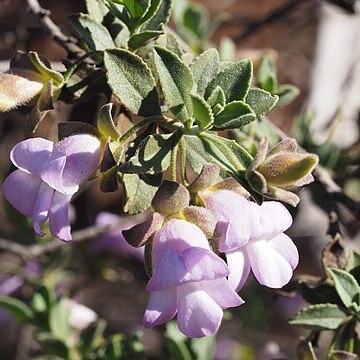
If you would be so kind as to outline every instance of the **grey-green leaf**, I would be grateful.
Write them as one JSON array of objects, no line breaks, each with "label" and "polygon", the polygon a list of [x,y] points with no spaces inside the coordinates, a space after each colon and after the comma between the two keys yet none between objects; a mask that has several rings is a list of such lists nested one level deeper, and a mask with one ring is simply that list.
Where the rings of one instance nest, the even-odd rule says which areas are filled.
[{"label": "grey-green leaf", "polygon": [[69,315],[68,308],[66,304],[69,300],[63,297],[59,302],[50,309],[49,319],[49,323],[52,334],[59,339],[67,343],[70,339],[71,329],[69,321]]},{"label": "grey-green leaf", "polygon": [[307,328],[314,330],[335,330],[347,319],[348,315],[343,311],[335,304],[320,304],[316,305],[311,305],[299,311],[289,322],[290,324]]},{"label": "grey-green leaf", "polygon": [[184,62],[175,54],[164,48],[156,46],[154,50],[154,61],[164,95],[170,109],[174,115],[178,117],[181,121],[186,122],[192,115],[192,103],[190,93],[193,86],[193,78],[190,70]]},{"label": "grey-green leaf", "polygon": [[170,18],[172,7],[172,0],[162,0],[161,3],[156,12],[151,18],[142,25],[141,30],[157,30],[161,28],[162,24],[165,25],[167,24]]},{"label": "grey-green leaf", "polygon": [[280,98],[276,95],[272,95],[268,92],[262,89],[258,88],[251,88],[248,93],[246,97],[245,101],[252,109],[256,115],[257,118],[259,118],[267,113],[274,108]]},{"label": "grey-green leaf", "polygon": [[214,128],[218,129],[218,130],[239,128],[248,124],[256,119],[256,115],[252,109],[249,105],[242,101],[234,101],[227,104],[223,109],[223,110],[216,115],[214,121]]},{"label": "grey-green leaf", "polygon": [[161,115],[161,111],[157,94],[155,81],[150,70],[142,59],[138,56],[126,50],[120,49],[105,50],[104,61],[107,72],[108,82],[114,93],[125,106],[134,113],[143,116]]},{"label": "grey-green leaf", "polygon": [[109,11],[107,7],[102,0],[86,0],[86,8],[88,12],[90,17],[94,20],[99,23],[102,23],[104,18]]},{"label": "grey-green leaf", "polygon": [[264,56],[259,67],[257,78],[258,83],[261,88],[273,94],[277,89],[278,88],[277,71],[275,63],[274,63],[270,57],[266,56]]},{"label": "grey-green leaf", "polygon": [[157,45],[158,45],[167,49],[171,51],[181,58],[182,54],[183,56],[183,51],[177,39],[173,34],[169,33],[166,33],[162,35],[156,40]]},{"label": "grey-green leaf", "polygon": [[201,96],[197,95],[191,95],[193,107],[193,113],[196,120],[202,129],[206,129],[207,128],[213,123],[214,119],[214,118],[211,107],[210,106]]},{"label": "grey-green leaf", "polygon": [[180,139],[181,134],[177,132],[173,134],[157,134],[149,136],[141,142],[134,156],[127,162],[120,167],[119,170],[124,173],[144,173],[153,174],[163,172],[169,167],[170,163],[171,151],[176,145]]},{"label": "grey-green leaf", "polygon": [[208,99],[207,100],[208,103],[213,110],[213,111],[216,109],[222,110],[226,103],[225,95],[224,92],[220,86],[217,86],[212,92]]},{"label": "grey-green leaf", "polygon": [[145,211],[151,206],[151,202],[157,190],[161,183],[161,174],[151,175],[141,174],[143,175],[133,174],[124,174],[122,178],[123,183],[125,191],[125,200],[124,211],[132,215],[140,213]]},{"label": "grey-green leaf", "polygon": [[278,95],[279,99],[276,105],[276,107],[283,107],[289,104],[299,95],[300,91],[296,86],[288,84],[284,84],[286,85],[280,85],[274,94]]},{"label": "grey-green leaf", "polygon": [[250,87],[253,69],[251,60],[247,59],[233,62],[224,68],[211,82],[207,87],[205,93],[206,100],[211,94],[214,89],[219,86],[223,89],[227,102],[231,102],[237,100],[243,100],[246,96]]},{"label": "grey-green leaf", "polygon": [[23,302],[15,298],[10,297],[6,296],[0,296],[0,308],[2,308],[6,310],[7,311],[18,320],[20,321],[27,322],[31,321],[34,317],[34,314],[30,307]]},{"label": "grey-green leaf", "polygon": [[334,283],[335,288],[345,307],[349,308],[352,304],[354,302],[359,299],[360,293],[360,287],[355,278],[350,274],[346,271],[334,268],[330,268],[332,269],[327,269]]},{"label": "grey-green leaf", "polygon": [[71,27],[79,37],[82,40],[86,43],[91,50],[104,50],[108,48],[113,48],[115,45],[109,32],[104,26],[97,22],[88,15],[84,14],[76,14],[74,15],[70,15],[68,18]]},{"label": "grey-green leaf", "polygon": [[156,39],[157,38],[164,33],[163,32],[162,30],[145,30],[147,31],[140,32],[135,34],[131,36],[128,42],[128,45],[130,49],[135,50],[145,45],[149,42]]},{"label": "grey-green leaf", "polygon": [[204,95],[206,88],[213,79],[217,74],[219,70],[220,65],[219,54],[216,49],[209,49],[194,59],[194,61],[190,64],[190,68],[192,72],[197,91],[197,94]]}]

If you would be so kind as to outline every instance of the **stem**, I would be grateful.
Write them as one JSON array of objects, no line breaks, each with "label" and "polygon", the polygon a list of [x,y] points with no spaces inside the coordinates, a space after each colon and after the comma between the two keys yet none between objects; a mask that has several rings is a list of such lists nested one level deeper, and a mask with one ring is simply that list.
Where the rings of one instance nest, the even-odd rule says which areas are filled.
[{"label": "stem", "polygon": [[139,130],[143,127],[152,123],[160,120],[163,119],[161,116],[154,116],[152,117],[146,118],[131,128],[124,134],[122,135],[118,141],[121,144],[125,143],[127,140]]},{"label": "stem", "polygon": [[64,75],[64,81],[67,82],[71,76],[82,62],[87,58],[92,56],[96,54],[101,54],[102,52],[103,51],[94,50],[83,55],[79,58],[73,63],[71,65]]},{"label": "stem", "polygon": [[183,184],[186,186],[190,185],[189,184],[189,182],[187,178],[186,169],[186,142],[183,136],[180,140],[179,142],[180,160],[180,172]]},{"label": "stem", "polygon": [[171,151],[170,170],[170,176],[171,180],[176,181],[177,179],[177,160],[178,144],[176,144],[174,148]]}]

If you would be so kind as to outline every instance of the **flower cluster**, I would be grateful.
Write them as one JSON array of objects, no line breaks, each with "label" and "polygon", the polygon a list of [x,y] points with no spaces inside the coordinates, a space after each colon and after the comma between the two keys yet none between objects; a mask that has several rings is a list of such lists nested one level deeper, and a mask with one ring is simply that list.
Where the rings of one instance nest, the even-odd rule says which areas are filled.
[{"label": "flower cluster", "polygon": [[[215,185],[211,184],[211,169],[205,167],[202,174],[189,186],[190,192],[183,186],[174,182],[164,181],[155,196],[152,205],[154,212],[148,220],[122,232],[129,244],[140,246],[147,244],[151,249],[151,259],[145,259],[151,266],[152,273],[147,288],[150,292],[150,299],[144,317],[144,326],[151,327],[165,323],[177,315],[178,328],[186,335],[192,337],[202,337],[214,334],[220,326],[224,309],[238,306],[245,303],[237,293],[243,286],[251,270],[260,284],[273,288],[280,288],[288,283],[298,262],[298,252],[292,240],[283,233],[292,223],[292,218],[286,207],[277,202],[271,201],[258,205],[246,197],[246,192],[234,181],[227,179]],[[203,206],[189,206],[190,198],[193,202],[199,202]],[[221,254],[227,259],[225,263]]]},{"label": "flower cluster", "polygon": [[102,144],[96,137],[86,134],[69,136],[56,144],[51,141],[41,138],[34,138],[25,140],[17,144],[12,150],[10,156],[12,162],[18,169],[8,176],[3,185],[3,193],[7,200],[24,215],[32,217],[34,231],[40,236],[45,235],[41,229],[48,218],[51,234],[64,241],[71,241],[70,227],[68,215],[70,198],[78,191],[80,184],[89,178],[98,167],[102,157]]}]

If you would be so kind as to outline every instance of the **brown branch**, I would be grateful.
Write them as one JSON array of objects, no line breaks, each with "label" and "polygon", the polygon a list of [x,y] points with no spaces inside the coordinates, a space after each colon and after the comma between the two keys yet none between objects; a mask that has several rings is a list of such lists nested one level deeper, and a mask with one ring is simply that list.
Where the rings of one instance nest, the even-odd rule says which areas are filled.
[{"label": "brown branch", "polygon": [[77,46],[74,39],[65,35],[60,29],[50,18],[51,12],[41,7],[38,0],[26,0],[28,7],[27,9],[29,13],[34,15],[38,20],[42,27],[45,33],[49,35],[68,52],[68,58],[76,58],[85,52],[81,48]]}]

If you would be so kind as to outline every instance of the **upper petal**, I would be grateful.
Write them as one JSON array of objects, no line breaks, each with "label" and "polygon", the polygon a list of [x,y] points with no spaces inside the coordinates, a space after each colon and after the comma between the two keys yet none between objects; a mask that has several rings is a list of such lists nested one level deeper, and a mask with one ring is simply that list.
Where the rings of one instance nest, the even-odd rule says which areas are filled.
[{"label": "upper petal", "polygon": [[49,216],[49,225],[51,234],[59,239],[67,242],[72,240],[70,229],[71,231],[68,214],[69,212],[69,207],[71,196],[63,194],[57,191],[55,191],[52,205],[50,209]]},{"label": "upper petal", "polygon": [[192,246],[201,247],[210,250],[207,238],[200,228],[193,224],[183,220],[174,219],[168,222],[155,234],[152,247],[152,265],[155,267],[165,252],[169,250],[175,251],[178,253],[182,253],[187,248]]},{"label": "upper petal", "polygon": [[178,326],[181,332],[190,337],[197,338],[213,335],[218,329],[221,323],[223,312],[221,308],[201,286],[201,283],[190,283],[179,287],[179,301],[177,319]]},{"label": "upper petal", "polygon": [[40,174],[50,155],[53,149],[53,142],[42,138],[33,138],[22,141],[14,146],[10,154],[10,158],[14,165],[25,172],[30,173],[36,176],[40,176]]},{"label": "upper petal", "polygon": [[9,175],[5,180],[3,184],[3,193],[5,197],[10,203],[13,206],[24,215],[29,217],[32,216],[42,181],[41,179],[37,177],[27,173],[21,170],[16,170]]},{"label": "upper petal", "polygon": [[178,289],[168,289],[170,290],[165,290],[151,293],[148,305],[145,312],[143,320],[143,325],[147,328],[162,324],[167,322],[171,320],[175,315],[177,311],[178,307]]},{"label": "upper petal", "polygon": [[251,267],[257,280],[258,280],[260,284],[273,288],[281,288],[289,282],[292,276],[293,272],[291,265],[276,249],[272,247],[268,241],[262,240],[247,246],[247,250]]}]

